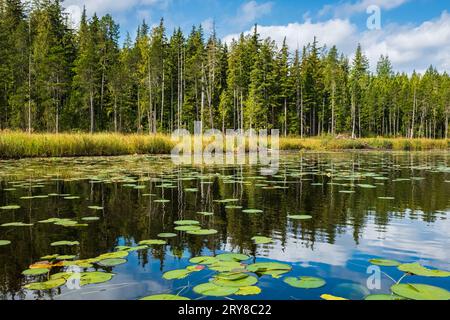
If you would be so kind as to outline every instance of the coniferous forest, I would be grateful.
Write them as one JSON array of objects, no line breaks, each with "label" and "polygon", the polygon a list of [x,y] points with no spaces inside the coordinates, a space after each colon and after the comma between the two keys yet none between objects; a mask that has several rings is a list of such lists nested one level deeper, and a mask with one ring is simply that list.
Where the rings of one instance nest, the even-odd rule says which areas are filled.
[{"label": "coniferous forest", "polygon": [[344,134],[356,137],[385,136],[440,138],[447,138],[450,109],[450,75],[444,70],[437,70],[432,66],[423,74],[415,73],[409,74],[395,72],[387,56],[381,56],[373,73],[363,49],[356,42],[354,59],[346,56],[335,47],[325,47],[316,38],[303,48],[289,48],[286,43],[278,46],[272,39],[261,39],[256,25],[252,34],[242,35],[229,44],[224,43],[214,32],[206,34],[201,26],[194,26],[189,34],[183,34],[181,29],[167,30],[162,19],[159,25],[152,29],[144,22],[139,26],[135,39],[127,34],[124,41],[120,41],[120,28],[111,15],[88,17],[84,11],[79,28],[71,28],[61,0],[34,0],[31,7],[18,0],[0,0],[0,130],[20,130],[32,132],[87,132],[168,133],[177,128],[193,129],[194,121],[203,121],[204,127],[222,129],[277,128],[285,135],[311,136]]}]

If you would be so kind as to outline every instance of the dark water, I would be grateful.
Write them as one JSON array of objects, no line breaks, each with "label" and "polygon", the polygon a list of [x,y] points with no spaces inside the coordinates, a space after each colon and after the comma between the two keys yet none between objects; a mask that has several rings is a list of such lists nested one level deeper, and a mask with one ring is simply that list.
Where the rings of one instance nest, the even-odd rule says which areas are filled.
[{"label": "dark water", "polygon": [[[0,246],[0,298],[7,299],[136,299],[155,294],[166,293],[178,294],[194,299],[211,299],[192,292],[194,286],[207,282],[214,273],[207,269],[180,280],[163,280],[163,272],[188,267],[190,258],[201,255],[214,255],[224,252],[244,253],[252,257],[246,263],[276,261],[290,264],[294,268],[285,276],[314,276],[326,280],[326,285],[318,289],[297,289],[269,276],[262,276],[257,285],[263,292],[256,296],[230,296],[231,299],[320,299],[321,294],[331,294],[351,299],[362,299],[369,294],[390,292],[390,286],[404,274],[394,267],[381,267],[381,289],[369,290],[367,286],[369,259],[376,258],[394,259],[406,263],[418,261],[427,267],[450,270],[450,153],[309,153],[282,155],[279,173],[274,177],[262,177],[257,167],[175,167],[169,157],[137,157],[0,161],[0,206],[19,205],[17,210],[0,210],[0,224],[15,222],[34,223],[27,227],[0,227],[0,240],[10,240],[11,245]],[[46,280],[46,276],[32,278],[23,276],[21,272],[50,254],[76,255],[78,259],[87,259],[112,251],[119,245],[135,246],[140,240],[157,239],[160,232],[174,232],[174,220],[197,219],[203,228],[218,230],[217,235],[197,236],[175,231],[178,237],[167,239],[167,245],[152,246],[147,250],[129,253],[126,263],[112,268],[95,265],[91,270],[112,272],[116,274],[110,282],[84,286],[79,290],[71,290],[64,286],[53,290],[31,291],[23,288],[27,283]],[[450,278],[429,278],[410,276],[402,282],[430,284],[450,291]],[[55,217],[69,218],[89,225],[85,227],[67,227],[37,222]],[[261,209],[264,213],[252,214],[225,208],[228,204],[214,202],[222,199],[240,199],[235,204],[246,209]],[[72,247],[52,247],[50,243],[62,240],[79,241],[80,245]],[[251,238],[258,235],[274,238],[272,244],[255,245]],[[287,215],[309,214],[313,219],[300,221],[288,219]],[[101,220],[85,222],[82,217],[98,216]],[[213,216],[203,216],[196,212],[214,212]],[[88,206],[100,206],[103,210],[92,210]],[[153,202],[159,199],[171,200],[165,203]],[[65,199],[68,195],[81,197],[73,199]],[[62,268],[53,268],[51,273],[59,272]],[[375,186],[366,189],[358,184]],[[185,192],[195,187],[198,192]],[[355,193],[341,193],[350,190]]]}]

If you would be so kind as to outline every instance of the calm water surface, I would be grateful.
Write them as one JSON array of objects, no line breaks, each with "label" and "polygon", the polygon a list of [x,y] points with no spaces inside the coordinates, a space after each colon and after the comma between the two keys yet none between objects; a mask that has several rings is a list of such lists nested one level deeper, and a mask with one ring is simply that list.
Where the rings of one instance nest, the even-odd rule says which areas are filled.
[{"label": "calm water surface", "polygon": [[[263,292],[257,296],[229,296],[232,299],[318,299],[325,293],[352,299],[362,299],[369,294],[390,293],[390,286],[404,274],[393,267],[382,267],[381,289],[369,290],[367,286],[369,260],[373,258],[395,259],[403,263],[418,262],[431,268],[450,270],[450,153],[386,153],[349,152],[345,153],[330,153],[282,154],[279,174],[268,177],[261,176],[259,168],[248,166],[200,167],[173,166],[169,157],[129,157],[0,161],[0,207],[16,205],[21,208],[0,210],[0,224],[21,222],[34,225],[18,227],[0,227],[0,240],[10,240],[10,245],[0,246],[0,299],[137,299],[154,294],[167,293],[177,294],[194,299],[212,299],[193,292],[193,287],[209,280],[215,273],[207,268],[179,281],[162,279],[163,272],[189,267],[189,259],[201,255],[213,256],[225,252],[244,253],[252,258],[244,263],[275,261],[290,264],[293,270],[278,280],[268,276],[261,276],[257,285]],[[88,259],[115,250],[116,246],[136,246],[139,241],[158,238],[161,232],[177,233],[177,237],[166,239],[167,245],[153,245],[149,249],[130,253],[125,264],[114,267],[94,266],[86,271],[107,271],[115,274],[111,281],[72,290],[64,286],[53,290],[33,291],[23,288],[28,283],[47,280],[47,276],[27,277],[20,273],[47,255],[75,255],[77,259]],[[314,276],[326,280],[326,285],[318,289],[297,289],[282,282],[285,276]],[[187,219],[197,220],[203,229],[216,229],[218,234],[206,236],[191,235],[174,230],[174,221]],[[431,284],[450,291],[450,278],[427,278],[411,276],[402,282]],[[65,226],[39,222],[51,218],[67,218],[87,226]],[[255,236],[271,237],[274,243],[255,245],[251,239]],[[76,246],[54,247],[49,244],[63,240],[80,242]],[[312,215],[310,220],[291,220],[287,215]],[[244,213],[242,209],[260,209],[263,213]],[[98,221],[86,221],[81,218],[98,216]],[[221,203],[216,200],[237,199],[237,202]],[[211,212],[215,215],[205,216],[197,212]],[[52,268],[51,273],[61,272],[62,268]],[[230,210],[229,205],[241,206]]]}]

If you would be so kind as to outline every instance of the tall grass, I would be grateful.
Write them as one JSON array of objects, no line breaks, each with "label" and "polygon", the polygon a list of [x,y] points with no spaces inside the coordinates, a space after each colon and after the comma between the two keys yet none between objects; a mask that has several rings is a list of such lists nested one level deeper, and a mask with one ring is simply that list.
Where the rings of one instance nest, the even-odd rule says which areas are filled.
[{"label": "tall grass", "polygon": [[[105,133],[95,134],[30,134],[19,132],[0,132],[0,158],[5,159],[40,157],[66,157],[89,156],[111,156],[141,154],[169,154],[175,144],[168,135],[129,135]],[[329,137],[307,138],[303,139],[296,137],[281,137],[280,142],[280,150],[314,150],[318,151],[367,149],[368,150],[400,150],[417,151],[438,149],[443,150],[450,150],[450,139],[435,140],[429,139],[379,138],[351,139],[340,139]],[[205,144],[210,143],[206,139]]]}]

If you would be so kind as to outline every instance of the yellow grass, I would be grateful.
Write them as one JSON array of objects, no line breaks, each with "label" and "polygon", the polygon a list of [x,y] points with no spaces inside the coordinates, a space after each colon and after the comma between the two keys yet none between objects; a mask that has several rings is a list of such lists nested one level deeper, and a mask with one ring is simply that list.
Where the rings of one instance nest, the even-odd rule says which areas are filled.
[{"label": "yellow grass", "polygon": [[[0,158],[7,159],[38,157],[66,157],[89,156],[110,156],[140,154],[169,154],[175,144],[168,135],[140,135],[132,134],[128,135],[107,133],[92,134],[29,134],[21,132],[0,132]],[[440,149],[438,150],[450,150],[450,139],[435,140],[431,139],[377,138],[351,139],[340,139],[329,137],[306,138],[302,139],[297,137],[280,137],[280,150],[302,150],[325,151],[356,149],[379,150],[401,150],[418,151]],[[204,143],[209,143],[205,139]]]}]

